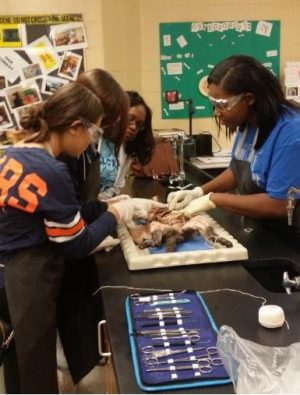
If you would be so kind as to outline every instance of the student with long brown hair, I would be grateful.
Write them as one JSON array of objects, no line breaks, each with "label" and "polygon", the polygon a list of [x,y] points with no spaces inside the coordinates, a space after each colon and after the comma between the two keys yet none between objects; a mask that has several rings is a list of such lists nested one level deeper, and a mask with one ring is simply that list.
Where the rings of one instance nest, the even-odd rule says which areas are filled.
[{"label": "student with long brown hair", "polygon": [[[103,132],[100,126],[103,114],[102,102],[91,90],[75,81],[61,87],[41,106],[26,110],[20,119],[20,123],[25,132],[24,139],[6,149],[4,155],[0,159],[0,262],[1,266],[0,277],[1,284],[0,299],[0,306],[4,311],[0,311],[0,316],[10,320],[14,331],[20,381],[20,392],[25,393],[58,393],[56,357],[56,328],[63,331],[62,344],[68,335],[76,339],[64,348],[74,381],[77,382],[96,363],[94,355],[85,361],[84,339],[74,336],[79,328],[73,327],[71,332],[67,322],[68,315],[64,313],[75,306],[67,304],[60,311],[60,301],[65,302],[65,290],[62,283],[65,272],[65,259],[69,257],[69,263],[73,262],[75,271],[77,259],[87,257],[107,235],[114,230],[118,220],[129,222],[142,207],[132,199],[107,206],[98,202],[81,207],[77,200],[72,179],[66,165],[56,159],[61,153],[76,158],[91,144],[101,139]],[[76,345],[81,353],[71,352]],[[62,330],[65,324],[69,332]],[[12,392],[18,392],[15,386]],[[6,295],[8,300],[8,309],[6,302]]]}]

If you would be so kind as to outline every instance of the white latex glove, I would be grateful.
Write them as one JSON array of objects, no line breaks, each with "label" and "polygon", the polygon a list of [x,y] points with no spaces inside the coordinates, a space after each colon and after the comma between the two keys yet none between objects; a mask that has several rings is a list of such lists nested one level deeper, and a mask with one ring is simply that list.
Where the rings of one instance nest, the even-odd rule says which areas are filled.
[{"label": "white latex glove", "polygon": [[168,208],[167,204],[161,203],[154,200],[150,199],[133,198],[131,199],[133,202],[135,207],[134,216],[136,218],[140,218],[147,219],[151,210],[155,208]]},{"label": "white latex glove", "polygon": [[116,245],[120,244],[120,240],[117,238],[113,238],[113,237],[109,235],[91,252],[93,253],[98,252],[104,250],[107,252],[111,251]]},{"label": "white latex glove", "polygon": [[114,207],[119,213],[120,217],[120,221],[124,222],[128,228],[132,228],[136,226],[133,221],[133,219],[138,218],[147,219],[150,211],[155,207],[160,208],[167,208],[167,204],[164,204],[150,199],[146,199],[132,198],[133,199],[128,199],[115,203],[111,204],[110,207]]},{"label": "white latex glove", "polygon": [[128,228],[133,227],[133,221],[135,210],[135,205],[133,201],[133,199],[128,199],[114,203],[108,206],[114,208],[118,211],[120,218],[119,220],[125,223]]},{"label": "white latex glove", "polygon": [[211,193],[210,193],[203,196],[193,200],[190,204],[182,210],[184,214],[188,217],[191,217],[205,211],[207,211],[211,209],[216,207],[216,206],[210,199],[210,197]]},{"label": "white latex glove", "polygon": [[168,195],[167,200],[169,207],[170,210],[180,210],[186,207],[191,201],[204,195],[204,193],[201,187],[197,187],[192,190],[184,190],[180,191],[172,192]]}]

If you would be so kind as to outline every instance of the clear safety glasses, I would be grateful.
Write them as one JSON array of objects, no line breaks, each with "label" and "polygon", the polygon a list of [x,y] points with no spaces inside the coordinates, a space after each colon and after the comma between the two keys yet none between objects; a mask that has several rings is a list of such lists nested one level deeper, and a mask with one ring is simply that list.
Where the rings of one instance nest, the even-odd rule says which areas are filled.
[{"label": "clear safety glasses", "polygon": [[139,131],[143,131],[145,128],[145,126],[143,122],[138,121],[133,117],[129,116],[128,124],[131,125],[135,125],[135,126],[138,132]]},{"label": "clear safety glasses", "polygon": [[103,137],[104,132],[102,128],[100,127],[99,127],[90,121],[86,120],[87,119],[82,119],[83,126],[87,129],[91,137],[93,143],[94,142],[100,141],[98,140]]},{"label": "clear safety glasses", "polygon": [[217,99],[210,96],[208,96],[209,101],[211,102],[212,106],[221,112],[225,112],[230,110],[241,101],[244,96],[244,93],[241,93],[241,94],[229,97],[230,98],[222,99]]}]

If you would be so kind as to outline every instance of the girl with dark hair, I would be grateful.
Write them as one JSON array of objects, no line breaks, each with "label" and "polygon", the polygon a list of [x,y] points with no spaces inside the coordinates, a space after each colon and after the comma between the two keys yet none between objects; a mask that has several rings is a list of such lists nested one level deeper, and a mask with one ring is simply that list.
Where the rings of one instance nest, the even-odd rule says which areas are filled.
[{"label": "girl with dark hair", "polygon": [[[209,182],[190,191],[181,191],[172,193],[167,197],[170,209],[183,209],[186,214],[191,216],[199,212],[208,210],[216,206],[241,215],[260,218],[283,218],[287,217],[286,208],[286,201],[288,189],[292,186],[300,186],[300,163],[299,159],[300,145],[300,114],[297,107],[285,99],[279,81],[265,66],[252,57],[241,55],[234,55],[222,61],[214,67],[208,78],[208,97],[213,107],[215,116],[219,124],[225,127],[230,134],[237,131],[232,152],[232,160],[228,169]],[[224,193],[237,188],[238,194]]]},{"label": "girl with dark hair", "polygon": [[132,161],[137,161],[144,165],[150,161],[155,142],[152,130],[152,114],[151,110],[142,97],[136,91],[127,91],[130,105],[128,123],[126,127],[122,145],[116,158],[114,144],[111,140],[102,139],[102,144],[99,150],[100,154],[100,178],[101,182],[100,191],[98,195],[98,200],[105,200],[118,195],[125,184],[125,178]]}]

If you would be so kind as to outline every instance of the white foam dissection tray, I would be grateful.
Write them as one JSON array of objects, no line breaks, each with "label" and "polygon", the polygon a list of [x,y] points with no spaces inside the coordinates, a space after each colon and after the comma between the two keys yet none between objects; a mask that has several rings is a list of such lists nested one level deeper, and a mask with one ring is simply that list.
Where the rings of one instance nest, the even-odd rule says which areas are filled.
[{"label": "white foam dissection tray", "polygon": [[141,249],[134,243],[130,234],[126,226],[121,223],[118,224],[117,233],[121,243],[121,247],[128,266],[128,270],[141,270],[158,268],[163,267],[181,266],[185,265],[215,263],[221,262],[245,260],[248,259],[248,250],[235,239],[223,228],[207,214],[203,214],[203,217],[208,221],[218,235],[223,237],[231,241],[234,247],[229,248],[218,248],[202,250],[156,254],[152,254],[146,249]]}]

